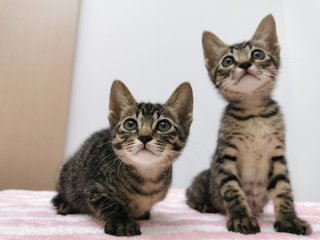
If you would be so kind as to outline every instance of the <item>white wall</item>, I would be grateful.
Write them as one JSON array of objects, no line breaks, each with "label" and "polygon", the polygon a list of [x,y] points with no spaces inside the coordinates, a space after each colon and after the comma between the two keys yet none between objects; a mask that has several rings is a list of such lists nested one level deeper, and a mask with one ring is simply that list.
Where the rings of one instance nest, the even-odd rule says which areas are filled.
[{"label": "white wall", "polygon": [[145,0],[117,0],[112,1],[98,0],[82,0],[79,29],[66,150],[66,157],[70,156],[87,136],[94,131],[107,126],[107,112],[110,85],[115,78],[125,82],[138,101],[164,102],[179,83],[186,81],[191,82],[194,92],[194,119],[188,144],[183,154],[174,165],[174,187],[187,187],[196,174],[209,166],[210,160],[216,145],[216,136],[224,103],[209,80],[204,64],[201,42],[201,35],[204,30],[209,30],[217,34],[227,43],[239,42],[248,39],[253,33],[260,20],[267,14],[272,13],[276,19],[279,37],[282,47],[282,69],[275,96],[282,106],[286,117],[289,163],[296,199],[301,200],[320,201],[320,191],[315,190],[315,184],[320,166],[320,146],[318,138],[320,131],[319,95],[320,85],[319,80],[320,32],[316,26],[320,21],[319,11],[320,6],[317,0],[312,1],[272,0],[257,1],[251,0],[231,1],[204,0],[200,1],[168,0],[157,1]]}]

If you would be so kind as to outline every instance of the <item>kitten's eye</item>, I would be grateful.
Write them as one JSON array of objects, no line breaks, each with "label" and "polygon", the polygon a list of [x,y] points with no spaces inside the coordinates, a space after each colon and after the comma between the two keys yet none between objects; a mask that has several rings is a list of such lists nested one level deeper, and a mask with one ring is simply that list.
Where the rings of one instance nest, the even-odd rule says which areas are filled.
[{"label": "kitten's eye", "polygon": [[235,63],[235,61],[233,57],[231,56],[226,56],[223,60],[222,62],[222,66],[225,67],[227,67]]},{"label": "kitten's eye", "polygon": [[265,53],[261,50],[258,49],[254,50],[251,54],[251,56],[253,59],[262,60],[265,58]]},{"label": "kitten's eye", "polygon": [[135,120],[131,118],[129,119],[128,119],[124,122],[123,126],[126,130],[131,131],[136,129],[137,128],[137,124],[136,120]]},{"label": "kitten's eye", "polygon": [[168,120],[160,120],[157,124],[156,128],[160,131],[162,132],[166,132],[166,131],[170,130],[172,125],[171,124]]}]

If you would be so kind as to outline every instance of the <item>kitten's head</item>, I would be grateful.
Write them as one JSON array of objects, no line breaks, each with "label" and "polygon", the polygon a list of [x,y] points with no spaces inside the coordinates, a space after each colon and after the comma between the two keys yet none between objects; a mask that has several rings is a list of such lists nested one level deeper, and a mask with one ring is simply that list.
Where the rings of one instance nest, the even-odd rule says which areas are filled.
[{"label": "kitten's head", "polygon": [[193,99],[192,90],[190,84],[186,82],[181,84],[172,94],[165,104],[137,103],[128,89],[121,81],[115,80],[111,88],[109,111],[109,120],[113,136],[112,145],[115,152],[121,160],[130,165],[152,165],[156,163],[161,166],[168,167],[179,154],[185,145],[189,133],[189,129],[192,121]]},{"label": "kitten's head", "polygon": [[206,65],[210,77],[216,88],[220,91],[224,98],[230,101],[239,100],[252,96],[259,96],[264,97],[270,95],[273,88],[275,79],[278,73],[280,58],[280,49],[277,38],[275,21],[272,15],[268,15],[261,21],[254,34],[251,40],[239,44],[227,45],[216,36],[209,32],[204,32],[202,41]]}]

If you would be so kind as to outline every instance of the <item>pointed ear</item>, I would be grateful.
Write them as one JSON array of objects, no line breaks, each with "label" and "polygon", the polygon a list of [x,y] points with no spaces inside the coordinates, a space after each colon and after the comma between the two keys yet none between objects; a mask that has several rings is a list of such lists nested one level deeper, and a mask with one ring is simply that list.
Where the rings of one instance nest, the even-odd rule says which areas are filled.
[{"label": "pointed ear", "polygon": [[252,38],[252,42],[255,43],[261,44],[263,48],[267,50],[272,54],[279,56],[280,50],[278,39],[276,31],[276,26],[275,21],[272,15],[267,15],[260,23],[255,32]]},{"label": "pointed ear", "polygon": [[167,106],[174,110],[174,111],[177,115],[182,126],[184,126],[188,133],[190,125],[192,121],[193,103],[193,94],[192,89],[190,83],[186,82],[184,82],[177,87],[165,104]]},{"label": "pointed ear", "polygon": [[210,70],[217,65],[222,56],[226,50],[227,46],[225,43],[220,40],[217,36],[210,32],[206,31],[204,33],[203,31],[202,42],[203,48],[206,66],[208,70]]},{"label": "pointed ear", "polygon": [[111,127],[115,126],[118,123],[122,116],[122,114],[126,109],[134,107],[136,104],[136,102],[132,95],[128,89],[125,84],[118,80],[115,80],[112,85],[110,95],[109,108],[109,112],[108,116],[110,124]]}]

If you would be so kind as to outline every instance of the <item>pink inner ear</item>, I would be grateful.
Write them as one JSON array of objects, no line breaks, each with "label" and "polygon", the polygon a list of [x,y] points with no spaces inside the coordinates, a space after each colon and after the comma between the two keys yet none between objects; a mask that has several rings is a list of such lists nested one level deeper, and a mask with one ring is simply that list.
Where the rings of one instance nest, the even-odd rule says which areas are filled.
[{"label": "pink inner ear", "polygon": [[263,81],[256,78],[250,74],[245,74],[240,80],[240,81],[234,84],[231,84],[229,88],[234,91],[246,93],[251,93],[263,84]]}]

